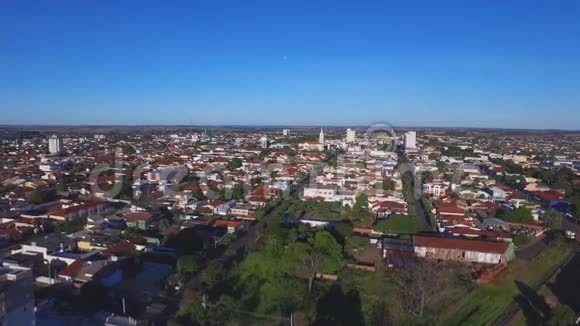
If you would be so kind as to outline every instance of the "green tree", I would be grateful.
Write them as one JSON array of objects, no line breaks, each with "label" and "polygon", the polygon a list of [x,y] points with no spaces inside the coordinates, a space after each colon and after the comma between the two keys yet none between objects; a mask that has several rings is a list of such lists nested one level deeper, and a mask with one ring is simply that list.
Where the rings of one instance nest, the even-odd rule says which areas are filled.
[{"label": "green tree", "polygon": [[236,183],[238,184],[234,185],[232,192],[232,199],[239,200],[244,199],[244,194],[245,190],[244,188],[244,184]]},{"label": "green tree", "polygon": [[380,190],[392,191],[395,190],[395,182],[392,180],[385,180],[382,182],[378,182],[380,183],[375,184],[375,189]]},{"label": "green tree", "polygon": [[205,197],[202,190],[198,187],[196,187],[192,192],[192,196],[197,199],[200,200],[204,199]]},{"label": "green tree", "polygon": [[226,272],[225,268],[223,264],[213,259],[209,264],[201,273],[200,277],[202,284],[203,289],[210,291],[216,288],[216,286],[226,278]]},{"label": "green tree", "polygon": [[337,223],[333,229],[333,233],[336,237],[338,239],[343,243],[353,234],[353,225],[350,223]]},{"label": "green tree", "polygon": [[532,239],[531,237],[526,235],[520,234],[521,235],[516,235],[513,240],[514,245],[518,247],[522,247],[525,246],[530,243],[531,239]]},{"label": "green tree", "polygon": [[550,228],[550,229],[555,231],[563,229],[562,228],[562,218],[561,214],[554,210],[547,210],[544,215],[544,219],[547,224]]},{"label": "green tree", "polygon": [[272,251],[259,251],[250,253],[240,265],[238,285],[240,287],[242,295],[241,300],[254,311],[262,313],[281,315],[289,314],[296,311],[303,303],[306,292],[306,287],[297,280],[288,276],[287,271],[283,263],[287,256],[281,251],[276,250]]},{"label": "green tree", "polygon": [[322,273],[326,274],[335,273],[340,269],[343,263],[343,256],[342,247],[336,241],[328,231],[321,231],[316,233],[314,237],[309,239],[305,242],[296,242],[289,246],[288,250],[289,254],[288,256],[289,260],[287,265],[289,269],[298,276],[308,279],[308,290],[312,293],[313,284],[317,274]]},{"label": "green tree", "polygon": [[428,156],[429,159],[432,160],[437,160],[439,157],[439,155],[435,153],[430,153]]},{"label": "green tree", "polygon": [[238,168],[242,167],[243,162],[242,161],[240,158],[233,158],[232,160],[228,162],[227,167],[230,170],[238,169]]},{"label": "green tree", "polygon": [[503,210],[498,212],[498,216],[499,218],[508,222],[516,223],[533,224],[534,222],[533,216],[531,210],[525,207],[520,207],[513,210]]},{"label": "green tree", "polygon": [[439,160],[440,161],[437,161],[436,165],[439,171],[440,172],[444,172],[447,168],[447,164],[443,161]]},{"label": "green tree", "polygon": [[197,255],[186,255],[179,257],[177,263],[177,269],[178,273],[182,274],[196,273],[194,272],[200,271],[199,270],[201,266],[201,260],[199,256]]},{"label": "green tree", "polygon": [[368,195],[362,192],[356,196],[355,202],[356,200],[355,207],[356,208],[360,209],[363,208],[368,208],[369,203],[368,202]]},{"label": "green tree", "polygon": [[28,199],[29,204],[41,204],[56,200],[57,196],[56,191],[51,189],[52,190],[37,190],[33,192],[32,193]]}]

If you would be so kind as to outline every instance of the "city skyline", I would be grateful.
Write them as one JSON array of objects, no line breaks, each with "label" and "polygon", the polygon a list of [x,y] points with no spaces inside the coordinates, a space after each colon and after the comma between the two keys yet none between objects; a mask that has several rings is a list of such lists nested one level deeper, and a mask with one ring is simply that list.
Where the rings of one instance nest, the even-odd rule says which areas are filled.
[{"label": "city skyline", "polygon": [[580,325],[580,16],[580,0],[544,1],[514,0],[510,1],[258,0],[86,1],[0,0],[0,316],[0,325],[131,325],[135,326],[238,325]]},{"label": "city skyline", "polygon": [[4,3],[0,12],[0,71],[0,106],[3,110],[2,124],[125,125],[179,125],[183,124],[242,125],[367,125],[375,121],[387,121],[396,126],[543,129],[577,129],[580,121],[580,59],[580,44],[573,41],[580,32],[579,2],[567,1],[560,6],[530,2],[462,4],[453,0],[435,4],[295,2],[288,4],[255,1],[242,4],[227,4],[220,2],[179,2],[172,5],[105,1],[98,4]]}]

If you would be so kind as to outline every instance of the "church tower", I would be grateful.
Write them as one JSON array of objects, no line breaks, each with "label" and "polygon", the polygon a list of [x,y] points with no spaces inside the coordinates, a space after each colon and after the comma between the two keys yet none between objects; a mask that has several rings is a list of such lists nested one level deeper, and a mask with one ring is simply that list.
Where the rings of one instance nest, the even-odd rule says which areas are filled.
[{"label": "church tower", "polygon": [[323,145],[324,145],[325,142],[324,137],[324,133],[322,127],[321,129],[319,139],[319,143]]}]

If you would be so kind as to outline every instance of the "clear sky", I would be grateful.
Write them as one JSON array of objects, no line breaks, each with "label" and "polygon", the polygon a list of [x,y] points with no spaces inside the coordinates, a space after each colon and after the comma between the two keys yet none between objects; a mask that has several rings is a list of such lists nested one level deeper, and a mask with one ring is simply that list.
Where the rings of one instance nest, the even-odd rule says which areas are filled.
[{"label": "clear sky", "polygon": [[455,126],[580,129],[580,0],[547,1],[525,0],[392,1],[244,0],[131,1],[127,0],[70,1],[60,0],[0,0],[0,124],[249,124],[364,125],[378,121],[404,126]]}]

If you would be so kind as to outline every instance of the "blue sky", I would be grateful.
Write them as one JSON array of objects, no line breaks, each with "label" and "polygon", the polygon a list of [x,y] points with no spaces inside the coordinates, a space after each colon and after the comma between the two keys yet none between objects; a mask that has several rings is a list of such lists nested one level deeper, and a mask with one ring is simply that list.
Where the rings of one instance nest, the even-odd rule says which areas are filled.
[{"label": "blue sky", "polygon": [[448,126],[580,129],[580,0],[548,1],[523,0],[497,1],[402,1],[298,1],[224,1],[220,0],[154,1],[51,1],[1,0],[0,8],[0,124],[201,124],[365,125],[378,121],[404,126]]}]

